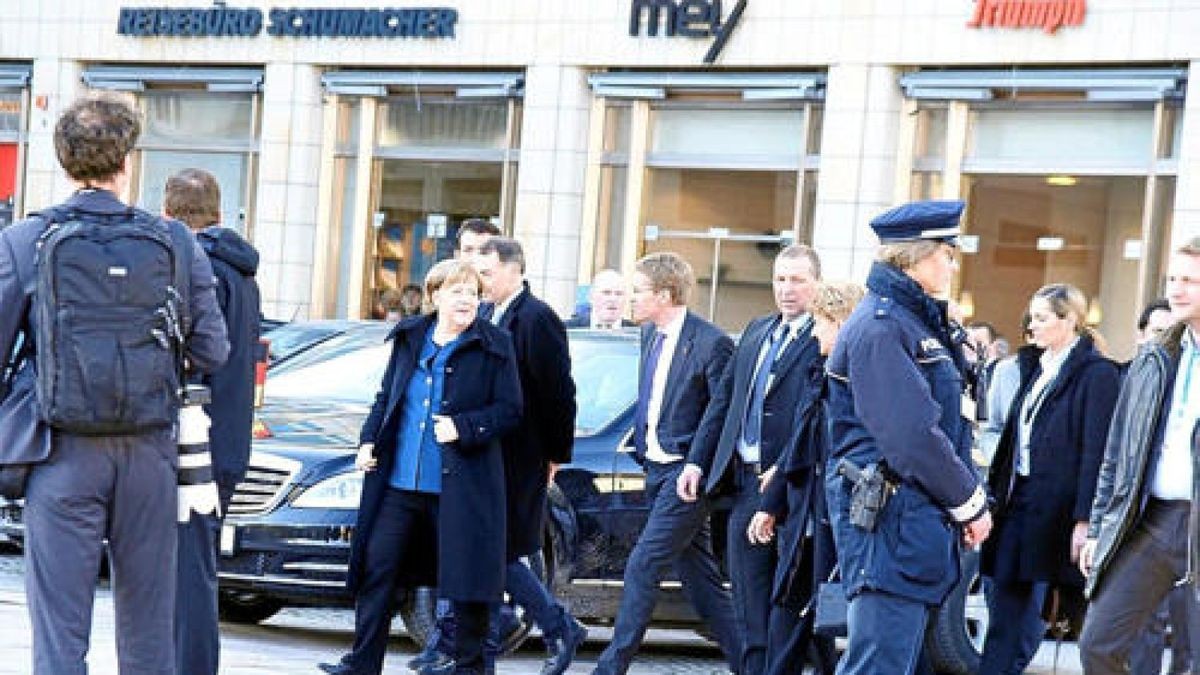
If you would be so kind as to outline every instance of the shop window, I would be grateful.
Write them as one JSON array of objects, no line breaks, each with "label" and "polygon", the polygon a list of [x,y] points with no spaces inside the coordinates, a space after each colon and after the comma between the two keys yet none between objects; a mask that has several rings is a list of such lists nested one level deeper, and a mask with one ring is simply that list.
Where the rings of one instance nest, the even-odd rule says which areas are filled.
[{"label": "shop window", "polygon": [[972,111],[968,137],[966,160],[981,164],[988,162],[1019,162],[1023,164],[1074,165],[1082,163],[1145,166],[1152,146],[1154,117],[1150,109],[1106,109],[1102,108],[1038,109],[981,108]]},{"label": "shop window", "polygon": [[1142,212],[1146,181],[1144,177],[1078,177],[1069,185],[1040,176],[976,175],[964,178],[964,193],[970,205],[966,220],[969,245],[964,246],[960,288],[971,293],[975,318],[991,322],[1008,336],[1019,336],[1019,321],[1034,291],[1048,283],[1071,283],[1086,294],[1099,330],[1115,356],[1126,359],[1131,351],[1133,320],[1139,306],[1139,273],[1142,250]]},{"label": "shop window", "polygon": [[391,100],[386,104],[377,145],[384,147],[401,147],[406,146],[480,148],[503,149],[507,143],[508,103],[504,100],[483,102],[456,100],[423,100],[415,99]]},{"label": "shop window", "polygon": [[22,147],[24,140],[22,122],[23,118],[25,93],[18,91],[0,91],[0,228],[12,223],[17,214],[18,208],[17,203],[20,186]]},{"label": "shop window", "polygon": [[667,250],[679,253],[692,264],[697,280],[697,286],[690,303],[693,309],[729,330],[738,329],[754,316],[771,311],[774,306],[770,287],[773,261],[783,242],[780,236],[790,234],[796,207],[797,173],[789,171],[729,171],[698,169],[656,169],[649,170],[646,188],[646,231],[644,253]]},{"label": "shop window", "polygon": [[593,269],[619,269],[621,265],[621,258],[625,233],[624,213],[626,200],[627,170],[624,166],[606,166],[601,169],[600,199],[597,234],[593,254]]},{"label": "shop window", "polygon": [[257,151],[257,125],[255,95],[247,93],[224,93],[199,90],[150,90],[141,95],[140,101],[145,121],[144,133],[139,141],[138,190],[137,200],[142,207],[153,212],[161,210],[166,180],[174,173],[185,168],[203,169],[213,174],[221,188],[222,224],[247,235],[251,210],[251,185]]},{"label": "shop window", "polygon": [[919,109],[914,147],[914,159],[930,162],[940,162],[945,156],[945,147],[947,131],[948,113],[947,107],[943,105],[925,106]]},{"label": "shop window", "polygon": [[807,138],[803,135],[804,113],[802,109],[719,109],[664,108],[655,110],[650,153],[708,155],[745,155],[784,156],[796,161],[803,156]]},{"label": "shop window", "polygon": [[[445,92],[384,99],[373,105],[375,125],[363,127],[364,104],[356,97],[338,101],[338,159],[335,165],[334,212],[336,240],[330,254],[336,256],[337,278],[329,281],[337,289],[334,309],[338,317],[382,317],[384,293],[420,283],[434,263],[452,256],[461,222],[471,218],[488,218],[510,232],[503,219],[511,212],[515,192],[520,105],[513,99],[459,99]],[[355,157],[363,129],[374,129],[371,158]],[[355,192],[368,189],[366,212],[355,213]],[[360,282],[354,275],[357,261],[362,261]],[[364,189],[358,180],[370,181]]]},{"label": "shop window", "polygon": [[604,151],[610,153],[628,154],[630,148],[631,118],[631,107],[628,103],[608,105],[605,110]]}]

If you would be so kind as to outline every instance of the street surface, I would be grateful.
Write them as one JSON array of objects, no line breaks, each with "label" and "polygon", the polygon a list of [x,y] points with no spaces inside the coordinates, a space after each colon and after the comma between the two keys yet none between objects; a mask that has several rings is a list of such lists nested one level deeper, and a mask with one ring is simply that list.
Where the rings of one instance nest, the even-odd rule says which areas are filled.
[{"label": "street surface", "polygon": [[[232,675],[275,675],[299,673],[318,674],[317,662],[336,660],[352,642],[353,614],[347,610],[287,609],[261,626],[222,625],[222,673]],[[31,642],[22,578],[24,564],[19,554],[0,553],[0,640],[0,675],[29,674]],[[654,630],[630,675],[709,675],[726,673],[717,649],[687,630]],[[93,675],[116,675],[116,663],[111,595],[106,586],[98,588],[90,664]],[[542,657],[539,640],[530,640],[530,646],[499,664],[500,675],[533,675],[540,669]],[[588,643],[568,673],[572,675],[587,675],[611,633],[609,628],[592,628]],[[385,673],[409,673],[404,664],[416,649],[404,636],[398,620],[385,667]],[[1059,654],[1057,674],[1074,675],[1082,673],[1074,644],[1064,643]],[[1052,671],[1055,646],[1045,641],[1029,674],[1049,675]]]}]

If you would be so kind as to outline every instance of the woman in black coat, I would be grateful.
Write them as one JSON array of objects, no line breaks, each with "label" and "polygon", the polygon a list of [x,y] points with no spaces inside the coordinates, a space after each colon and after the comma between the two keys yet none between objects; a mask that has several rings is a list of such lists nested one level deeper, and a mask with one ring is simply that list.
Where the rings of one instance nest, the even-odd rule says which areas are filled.
[{"label": "woman in black coat", "polygon": [[[820,584],[827,580],[836,564],[836,552],[824,496],[823,470],[828,460],[830,445],[827,417],[825,413],[826,380],[823,357],[809,373],[807,395],[798,405],[795,414],[795,430],[786,450],[764,480],[761,504],[748,527],[747,536],[753,544],[766,544],[778,533],[779,553],[771,601],[798,616],[808,606]],[[837,660],[833,638],[813,635],[810,611],[804,618],[790,626],[790,635],[769,637],[767,674],[784,675],[801,672],[806,659],[819,675],[833,675]],[[860,284],[849,282],[821,282],[808,309],[814,320],[813,334],[818,340],[821,356],[826,358],[833,350],[839,329],[865,294],[865,290]],[[772,631],[787,625],[773,622]]]},{"label": "woman in black coat", "polygon": [[[356,466],[366,473],[352,544],[348,584],[356,597],[355,647],[337,664],[321,664],[325,672],[348,675],[381,673],[397,584],[437,586],[441,597],[451,600],[459,620],[455,655],[456,673],[483,673],[482,642],[487,630],[489,604],[500,602],[504,584],[506,514],[501,437],[520,422],[522,400],[512,343],[507,333],[476,317],[482,283],[474,268],[463,262],[445,261],[431,268],[424,286],[436,310],[433,315],[406,318],[393,330],[394,348],[381,387],[362,430]],[[429,573],[436,561],[436,576]]]},{"label": "woman in black coat", "polygon": [[1084,540],[1108,428],[1119,387],[1118,366],[1098,351],[1095,338],[1085,324],[1086,300],[1081,291],[1068,284],[1051,284],[1034,293],[1029,309],[1031,345],[1018,351],[1021,381],[991,466],[988,485],[995,502],[995,529],[982,550],[982,573],[991,577],[990,614],[1005,620],[991,622],[986,636],[980,674],[1022,673],[1039,646],[1046,627],[1041,617],[1046,595],[1055,588],[1082,589],[1084,580],[1074,564]]}]

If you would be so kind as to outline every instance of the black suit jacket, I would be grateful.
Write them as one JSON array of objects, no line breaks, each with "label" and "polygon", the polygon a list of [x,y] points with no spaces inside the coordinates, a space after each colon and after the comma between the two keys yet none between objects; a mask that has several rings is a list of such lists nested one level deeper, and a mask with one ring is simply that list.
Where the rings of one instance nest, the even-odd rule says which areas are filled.
[{"label": "black suit jacket", "polygon": [[509,553],[511,558],[532,554],[541,548],[549,462],[568,463],[572,458],[576,411],[575,385],[572,378],[569,345],[563,323],[549,306],[531,293],[527,283],[501,316],[498,325],[512,335],[523,397],[523,418],[519,426],[503,439],[509,506]]},{"label": "black suit jacket", "polygon": [[[688,462],[698,466],[705,472],[704,490],[708,493],[718,493],[729,487],[730,469],[741,435],[756,365],[762,346],[779,323],[780,314],[773,314],[754,319],[747,327],[733,357],[729,361],[697,432],[688,454]],[[763,402],[763,419],[760,448],[760,461],[764,466],[774,464],[782,455],[794,431],[795,411],[812,386],[808,374],[814,363],[820,359],[818,343],[809,330],[789,342],[777,359],[774,376],[770,382]]]},{"label": "black suit jacket", "polygon": [[[688,311],[678,339],[668,373],[656,429],[657,438],[663,450],[670,454],[687,455],[694,439],[697,429],[734,347],[732,339],[713,324]],[[639,370],[639,379],[646,365],[646,357],[656,328],[651,324],[643,327],[641,339],[642,355]],[[644,463],[644,448],[636,448],[636,458]]]}]

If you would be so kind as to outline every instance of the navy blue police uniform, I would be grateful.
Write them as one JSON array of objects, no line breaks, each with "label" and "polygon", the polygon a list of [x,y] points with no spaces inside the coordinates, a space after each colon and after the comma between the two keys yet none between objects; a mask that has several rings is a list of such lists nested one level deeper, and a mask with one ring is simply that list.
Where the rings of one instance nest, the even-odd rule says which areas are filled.
[{"label": "navy blue police uniform", "polygon": [[[932,608],[939,606],[958,581],[960,526],[984,515],[986,496],[970,459],[971,426],[961,413],[965,365],[960,348],[952,336],[945,302],[930,297],[915,280],[891,264],[877,261],[867,277],[868,294],[845,324],[827,364],[832,450],[827,476],[827,494],[844,588],[849,600],[849,645],[838,672],[844,675],[914,673],[920,660],[922,641]],[[954,241],[963,204],[955,200],[910,203],[881,215],[870,223],[884,244],[922,240]],[[871,531],[850,522],[852,481],[837,470],[843,460],[862,468],[880,464],[888,478],[888,499]]]}]

